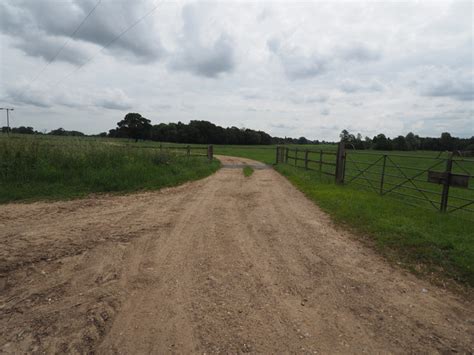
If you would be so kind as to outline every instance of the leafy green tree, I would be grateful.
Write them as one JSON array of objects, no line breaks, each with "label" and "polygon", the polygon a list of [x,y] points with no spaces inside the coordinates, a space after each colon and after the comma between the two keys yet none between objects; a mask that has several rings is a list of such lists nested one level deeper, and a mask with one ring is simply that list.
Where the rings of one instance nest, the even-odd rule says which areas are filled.
[{"label": "leafy green tree", "polygon": [[12,133],[27,134],[34,134],[35,132],[33,128],[34,127],[30,127],[20,126],[21,127],[12,128],[11,131]]},{"label": "leafy green tree", "polygon": [[140,139],[145,139],[150,137],[151,131],[151,121],[143,117],[138,113],[128,113],[123,120],[119,121],[117,124],[119,130],[125,133],[127,137],[135,139],[135,143]]},{"label": "leafy green tree", "polygon": [[443,132],[441,135],[440,142],[439,142],[441,150],[447,150],[452,151],[454,147],[453,140],[452,136],[447,132]]},{"label": "leafy green tree", "polygon": [[400,135],[392,140],[392,145],[394,150],[399,150],[404,151],[408,149],[407,142],[406,144],[406,139],[404,136]]},{"label": "leafy green tree", "polygon": [[348,143],[350,144],[354,144],[356,141],[356,137],[352,134],[351,134],[345,129],[343,130],[342,130],[339,136],[342,142]]},{"label": "leafy green tree", "polygon": [[378,150],[392,150],[392,147],[390,139],[386,139],[388,138],[383,134],[379,134],[373,138],[373,149]]},{"label": "leafy green tree", "polygon": [[405,138],[408,150],[416,150],[418,149],[420,145],[420,138],[413,133],[411,132],[407,134]]},{"label": "leafy green tree", "polygon": [[298,144],[308,144],[308,140],[304,137],[299,137],[298,140]]}]

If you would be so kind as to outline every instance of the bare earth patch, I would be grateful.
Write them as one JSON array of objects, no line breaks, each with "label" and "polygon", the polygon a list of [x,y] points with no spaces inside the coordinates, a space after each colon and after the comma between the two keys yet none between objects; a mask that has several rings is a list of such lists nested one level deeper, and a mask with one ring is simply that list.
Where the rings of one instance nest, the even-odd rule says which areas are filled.
[{"label": "bare earth patch", "polygon": [[[271,169],[258,169],[247,179],[238,169],[224,167],[213,176],[175,188],[123,196],[105,196],[65,202],[2,205],[0,212],[0,353],[42,352],[153,353],[235,353],[239,352],[262,353],[357,353],[474,352],[474,308],[472,303],[390,265],[373,251],[333,225],[329,218],[282,177]],[[220,157],[224,165],[259,164],[244,158]]]}]

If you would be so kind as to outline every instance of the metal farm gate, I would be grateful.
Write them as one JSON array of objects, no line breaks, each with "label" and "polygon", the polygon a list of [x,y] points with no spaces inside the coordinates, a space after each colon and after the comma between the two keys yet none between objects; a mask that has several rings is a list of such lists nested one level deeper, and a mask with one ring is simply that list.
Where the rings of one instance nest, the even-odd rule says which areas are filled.
[{"label": "metal farm gate", "polygon": [[398,198],[402,203],[438,210],[444,213],[451,213],[455,212],[459,215],[470,219],[474,218],[474,159],[466,158],[450,152],[443,152],[434,157],[432,153],[423,152],[415,154],[402,154],[380,153],[369,151],[346,150],[343,144],[339,144],[337,151],[323,150],[302,150],[297,148],[277,147],[276,156],[276,163],[286,163],[309,170],[315,170],[325,175],[332,176],[337,184],[355,185],[370,190],[382,196],[390,195]]}]

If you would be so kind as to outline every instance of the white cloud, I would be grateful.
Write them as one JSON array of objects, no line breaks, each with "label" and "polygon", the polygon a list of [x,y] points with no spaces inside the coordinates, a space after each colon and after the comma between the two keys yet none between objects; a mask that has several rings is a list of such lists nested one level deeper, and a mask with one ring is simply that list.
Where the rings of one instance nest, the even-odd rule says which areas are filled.
[{"label": "white cloud", "polygon": [[[146,0],[139,0],[131,2],[122,2],[118,7],[116,2],[102,1],[83,26],[72,36],[75,30],[87,15],[94,7],[97,1],[93,0],[71,0],[66,2],[48,1],[6,0],[0,4],[0,12],[1,16],[0,29],[16,40],[15,45],[29,55],[41,57],[49,61],[67,40],[71,41],[56,60],[70,62],[74,64],[83,63],[89,54],[84,44],[90,44],[98,46],[107,45],[126,28],[132,25],[139,18],[152,9],[152,3]],[[130,35],[126,34],[118,41],[112,43],[108,49],[117,56],[131,56],[138,60],[149,62],[160,59],[166,52],[161,43],[159,35],[145,21],[131,30]],[[118,27],[117,18],[121,20]]]},{"label": "white cloud", "polygon": [[6,91],[6,96],[4,99],[16,104],[17,105],[27,105],[42,108],[50,108],[58,105],[75,109],[89,107],[104,108],[114,110],[124,110],[131,109],[133,101],[128,97],[122,89],[114,88],[105,88],[100,90],[90,91],[85,91],[80,89],[70,90],[65,92],[60,90],[56,91],[52,90],[47,86],[38,83],[30,84],[26,82],[22,82],[9,86]]},{"label": "white cloud", "polygon": [[309,78],[323,74],[327,68],[327,58],[316,52],[305,54],[301,47],[283,45],[278,39],[272,38],[267,43],[269,50],[277,56],[281,63],[288,78],[292,80],[303,79]]},{"label": "white cloud", "polygon": [[200,12],[197,3],[189,4],[184,6],[182,11],[183,25],[182,35],[178,42],[180,48],[172,56],[170,64],[170,68],[177,70],[188,71],[196,75],[201,76],[215,78],[221,73],[230,72],[234,69],[235,64],[234,59],[234,51],[232,38],[225,33],[221,33],[218,38],[213,41],[208,37],[204,39],[200,37],[205,37],[202,31],[202,24],[199,17]]},{"label": "white cloud", "polygon": [[[474,136],[473,107],[473,61],[472,2],[298,2],[189,2],[159,2],[158,9],[100,54],[99,49],[155,6],[155,0],[117,1],[103,0],[72,39],[71,34],[95,4],[97,0],[5,0],[0,2],[0,99],[3,105],[15,105],[13,124],[29,125],[41,130],[62,127],[92,133],[110,129],[129,110],[140,112],[155,123],[204,119],[225,126],[243,126],[264,130],[279,136],[303,136],[313,139],[337,139],[340,130],[348,128],[370,136],[382,132],[392,137],[413,130],[419,134],[436,136],[448,128],[454,134]],[[66,41],[66,45],[60,56],[32,83],[45,64]],[[72,66],[82,65],[92,55],[94,60],[72,74]]]},{"label": "white cloud", "polygon": [[346,93],[365,92],[379,92],[384,90],[384,85],[379,81],[375,79],[358,78],[357,80],[353,79],[345,79],[340,82],[339,86],[340,90]]},{"label": "white cloud", "polygon": [[96,106],[102,107],[107,109],[116,110],[127,110],[132,108],[132,100],[120,89],[108,89],[98,94],[94,102]]},{"label": "white cloud", "polygon": [[416,80],[422,95],[434,97],[449,97],[457,100],[466,101],[474,101],[474,68],[467,70],[457,70],[444,67],[427,67],[418,73],[423,74]]}]

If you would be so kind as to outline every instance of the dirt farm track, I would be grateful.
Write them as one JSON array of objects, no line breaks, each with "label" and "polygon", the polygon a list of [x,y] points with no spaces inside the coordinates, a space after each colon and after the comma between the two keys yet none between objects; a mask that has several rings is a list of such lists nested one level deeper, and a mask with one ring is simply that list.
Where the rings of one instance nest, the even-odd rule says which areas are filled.
[{"label": "dirt farm track", "polygon": [[210,177],[174,188],[122,196],[102,196],[72,201],[48,203],[10,204],[0,206],[0,353],[96,353],[100,354],[227,353],[470,353],[474,351],[474,307],[472,302],[421,280],[390,264],[347,232],[335,227],[327,216],[284,178],[271,169],[258,169],[248,178],[235,166],[250,161],[240,158],[220,157],[225,167]]}]

